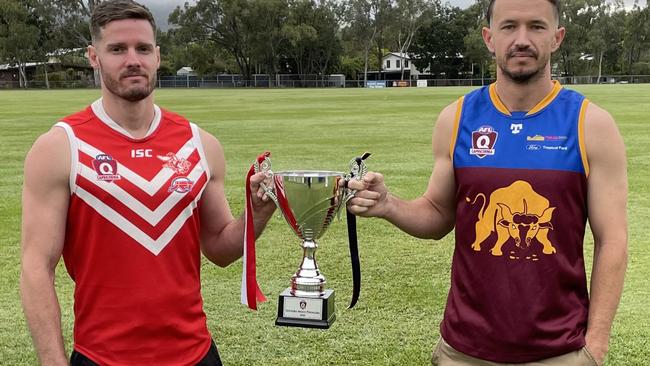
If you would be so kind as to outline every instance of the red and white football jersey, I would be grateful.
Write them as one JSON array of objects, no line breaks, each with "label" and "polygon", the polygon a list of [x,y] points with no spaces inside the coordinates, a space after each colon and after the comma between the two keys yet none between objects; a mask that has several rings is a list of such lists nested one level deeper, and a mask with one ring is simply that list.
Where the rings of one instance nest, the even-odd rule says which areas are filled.
[{"label": "red and white football jersey", "polygon": [[199,208],[201,195],[210,175],[199,135],[199,128],[180,116],[155,106],[155,117],[145,138],[135,139],[107,115],[100,99],[83,111],[67,117],[57,124],[66,131],[70,143],[72,159],[70,182],[71,195],[68,213],[63,256],[68,273],[76,283],[74,297],[74,348],[101,365],[194,365],[207,353],[211,341],[202,304],[200,279]]}]

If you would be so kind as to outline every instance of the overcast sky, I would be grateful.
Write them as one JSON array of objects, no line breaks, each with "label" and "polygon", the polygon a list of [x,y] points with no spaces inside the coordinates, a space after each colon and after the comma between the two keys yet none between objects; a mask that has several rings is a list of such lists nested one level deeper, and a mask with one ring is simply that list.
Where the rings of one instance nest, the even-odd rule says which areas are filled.
[{"label": "overcast sky", "polygon": [[[178,6],[182,6],[187,1],[193,4],[194,0],[139,0],[139,2],[147,6],[153,13],[161,29],[166,30],[167,28],[167,19],[170,12]],[[474,3],[474,0],[447,0],[447,2],[454,6],[464,8]],[[630,7],[634,4],[634,0],[624,0],[625,4]],[[647,0],[639,0],[640,5],[644,6]]]}]

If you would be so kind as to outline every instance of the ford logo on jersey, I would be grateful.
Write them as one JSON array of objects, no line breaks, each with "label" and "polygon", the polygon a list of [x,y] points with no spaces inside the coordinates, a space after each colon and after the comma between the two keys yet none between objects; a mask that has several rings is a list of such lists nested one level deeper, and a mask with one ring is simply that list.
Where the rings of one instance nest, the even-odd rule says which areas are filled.
[{"label": "ford logo on jersey", "polygon": [[530,144],[526,146],[527,151],[528,150],[533,151],[541,150],[541,145],[534,144]]}]

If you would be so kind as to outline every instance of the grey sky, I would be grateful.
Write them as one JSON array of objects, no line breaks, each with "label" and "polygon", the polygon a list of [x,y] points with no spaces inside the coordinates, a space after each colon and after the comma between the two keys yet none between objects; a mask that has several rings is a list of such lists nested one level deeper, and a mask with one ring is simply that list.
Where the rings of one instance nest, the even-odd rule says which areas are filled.
[{"label": "grey sky", "polygon": [[[168,16],[178,5],[182,6],[186,1],[191,3],[195,0],[140,0],[139,2],[149,7],[161,29],[165,30],[168,28],[167,23]],[[449,4],[463,8],[464,8],[474,3],[474,0],[446,0]],[[624,0],[626,6],[630,7],[634,4],[634,0]],[[640,6],[645,6],[647,0],[639,0]]]}]

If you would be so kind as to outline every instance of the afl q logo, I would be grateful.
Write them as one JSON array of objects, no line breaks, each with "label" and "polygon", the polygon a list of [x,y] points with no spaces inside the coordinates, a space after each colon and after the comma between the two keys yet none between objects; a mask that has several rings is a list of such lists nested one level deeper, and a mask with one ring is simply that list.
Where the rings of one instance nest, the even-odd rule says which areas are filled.
[{"label": "afl q logo", "polygon": [[494,155],[495,151],[494,146],[497,140],[498,134],[492,126],[484,125],[477,130],[472,132],[472,146],[469,151],[470,155],[474,155],[479,158],[483,158],[489,155]]},{"label": "afl q logo", "polygon": [[97,174],[97,179],[101,181],[105,181],[110,182],[121,179],[121,176],[117,172],[117,161],[110,156],[105,154],[101,154],[96,156],[92,163],[93,167]]}]

